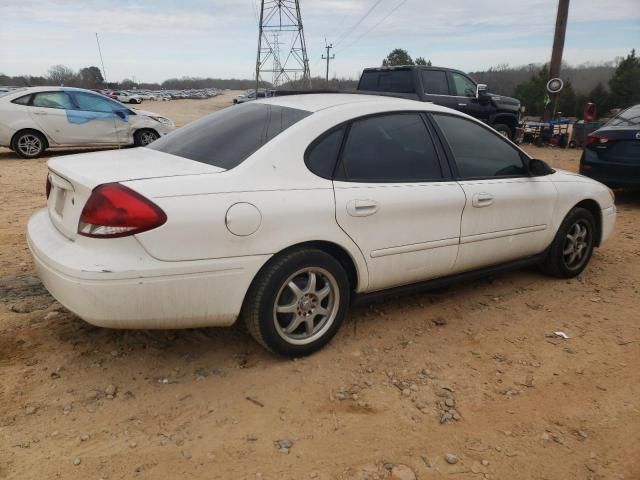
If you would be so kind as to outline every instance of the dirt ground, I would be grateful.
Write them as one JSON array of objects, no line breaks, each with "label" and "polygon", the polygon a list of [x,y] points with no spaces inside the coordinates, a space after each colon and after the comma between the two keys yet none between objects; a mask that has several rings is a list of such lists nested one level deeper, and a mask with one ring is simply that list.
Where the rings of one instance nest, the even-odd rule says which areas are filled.
[{"label": "dirt ground", "polygon": [[[111,479],[134,478],[281,479],[429,479],[640,479],[640,193],[617,192],[619,215],[613,239],[595,254],[588,269],[578,278],[566,281],[549,278],[533,270],[524,270],[424,294],[397,297],[353,310],[342,330],[324,350],[308,358],[294,361],[273,357],[252,341],[242,328],[165,331],[118,331],[92,327],[68,312],[46,293],[34,273],[24,236],[27,218],[44,205],[45,160],[20,161],[7,149],[0,149],[0,479]],[[140,107],[168,115],[180,125],[229,103],[230,93],[224,98],[145,103]],[[580,151],[525,147],[532,154],[558,167],[576,171]],[[566,332],[568,340],[553,336],[554,331]]]}]

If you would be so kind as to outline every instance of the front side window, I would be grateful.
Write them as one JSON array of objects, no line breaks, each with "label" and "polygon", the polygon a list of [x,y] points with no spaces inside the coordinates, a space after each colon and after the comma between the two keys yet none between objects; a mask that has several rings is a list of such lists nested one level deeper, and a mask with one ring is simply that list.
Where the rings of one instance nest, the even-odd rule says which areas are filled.
[{"label": "front side window", "polygon": [[248,103],[224,109],[191,123],[152,143],[148,148],[175,155],[225,169],[230,169],[237,166],[268,142],[293,125],[311,114],[311,112],[282,106],[257,103]]},{"label": "front side window", "polygon": [[438,125],[443,132],[453,154],[460,177],[464,179],[518,176],[526,176],[527,172],[520,152],[499,135],[477,123],[463,118],[451,115],[433,114]]},{"label": "front side window", "polygon": [[422,79],[424,91],[426,94],[443,95],[449,95],[448,85],[445,71],[429,70],[424,70],[422,73]]},{"label": "front side window", "polygon": [[99,95],[90,94],[88,93],[77,92],[73,95],[80,110],[86,111],[108,113],[114,113],[112,112],[123,110],[124,107],[106,98]]},{"label": "front side window", "polygon": [[35,107],[66,109],[74,109],[70,98],[67,93],[60,91],[56,91],[54,92],[43,92],[35,94],[32,104]]},{"label": "front side window", "polygon": [[420,115],[416,113],[400,113],[366,118],[352,123],[342,154],[342,164],[346,179],[350,181],[375,182],[409,182],[442,179],[442,174],[435,149],[428,131]]},{"label": "front side window", "polygon": [[470,97],[475,98],[476,96],[476,86],[470,79],[463,75],[456,73],[452,73],[453,84],[454,88],[454,96]]}]

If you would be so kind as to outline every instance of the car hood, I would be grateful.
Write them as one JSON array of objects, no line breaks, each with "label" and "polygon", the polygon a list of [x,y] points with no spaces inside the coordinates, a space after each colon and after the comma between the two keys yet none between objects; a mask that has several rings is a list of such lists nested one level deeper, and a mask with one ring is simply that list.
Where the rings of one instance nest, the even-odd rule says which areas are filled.
[{"label": "car hood", "polygon": [[496,106],[511,110],[519,110],[520,106],[520,101],[515,98],[489,93],[491,100]]},{"label": "car hood", "polygon": [[165,116],[154,112],[144,110],[134,109],[133,109],[136,114],[150,117],[162,117],[166,118]]}]

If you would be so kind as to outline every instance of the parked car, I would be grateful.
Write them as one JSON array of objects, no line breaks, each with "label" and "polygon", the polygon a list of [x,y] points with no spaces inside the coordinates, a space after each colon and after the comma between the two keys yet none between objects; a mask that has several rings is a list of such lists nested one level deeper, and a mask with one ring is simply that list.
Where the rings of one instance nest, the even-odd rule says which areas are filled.
[{"label": "parked car", "polygon": [[477,83],[464,72],[450,68],[412,65],[407,66],[367,68],[362,73],[357,90],[390,93],[406,98],[427,102],[431,102],[460,111],[476,118],[491,126],[506,137],[519,143],[522,139],[523,131],[520,121],[521,107],[520,101],[514,98],[489,93],[486,85]]},{"label": "parked car", "polygon": [[240,104],[248,102],[256,99],[256,95],[255,91],[249,91],[245,93],[240,95],[239,95],[233,99],[233,104]]},{"label": "parked car", "polygon": [[580,162],[580,173],[613,187],[640,186],[640,103],[621,112],[599,129],[587,135],[587,141]]},{"label": "parked car", "polygon": [[123,91],[114,91],[110,93],[115,96],[117,100],[123,103],[138,104],[142,103],[143,99],[140,95],[127,92]]},{"label": "parked car", "polygon": [[121,103],[88,90],[62,87],[35,87],[15,90],[0,97],[0,146],[10,147],[21,158],[34,158],[40,156],[48,147],[103,145],[132,145],[143,146],[172,131],[175,127],[171,120],[155,113],[131,109]]},{"label": "parked car", "polygon": [[541,160],[535,160],[479,120],[434,104],[370,95],[318,94],[263,99],[216,112],[184,127],[144,148],[83,154],[49,160],[47,207],[29,219],[27,237],[37,271],[47,289],[66,307],[93,325],[118,328],[175,328],[232,325],[240,315],[255,339],[274,353],[293,356],[310,354],[328,342],[340,327],[352,300],[388,291],[437,285],[535,263],[551,274],[565,279],[583,272],[595,247],[602,245],[611,234],[617,214],[612,192],[604,185],[574,173],[553,170]]}]

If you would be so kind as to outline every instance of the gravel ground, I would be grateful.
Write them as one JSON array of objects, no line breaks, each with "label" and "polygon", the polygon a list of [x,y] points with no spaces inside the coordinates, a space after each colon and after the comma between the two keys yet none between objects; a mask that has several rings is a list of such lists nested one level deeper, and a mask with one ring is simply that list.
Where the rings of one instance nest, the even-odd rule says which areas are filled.
[{"label": "gravel ground", "polygon": [[[45,160],[19,161],[7,148],[0,153],[0,478],[31,479],[69,478],[346,479],[640,479],[640,215],[640,193],[618,192],[619,217],[613,239],[595,254],[585,273],[573,280],[550,279],[532,268],[459,285],[441,291],[396,297],[354,310],[330,346],[310,358],[294,361],[275,358],[256,345],[240,327],[173,331],[117,331],[92,327],[68,312],[47,294],[35,275],[24,237],[26,219],[44,204]],[[146,102],[141,107],[168,115],[180,125],[230,103],[231,95],[203,101]],[[533,155],[565,170],[576,170],[580,151],[525,147]],[[559,330],[568,333],[568,340],[553,336]]]}]

